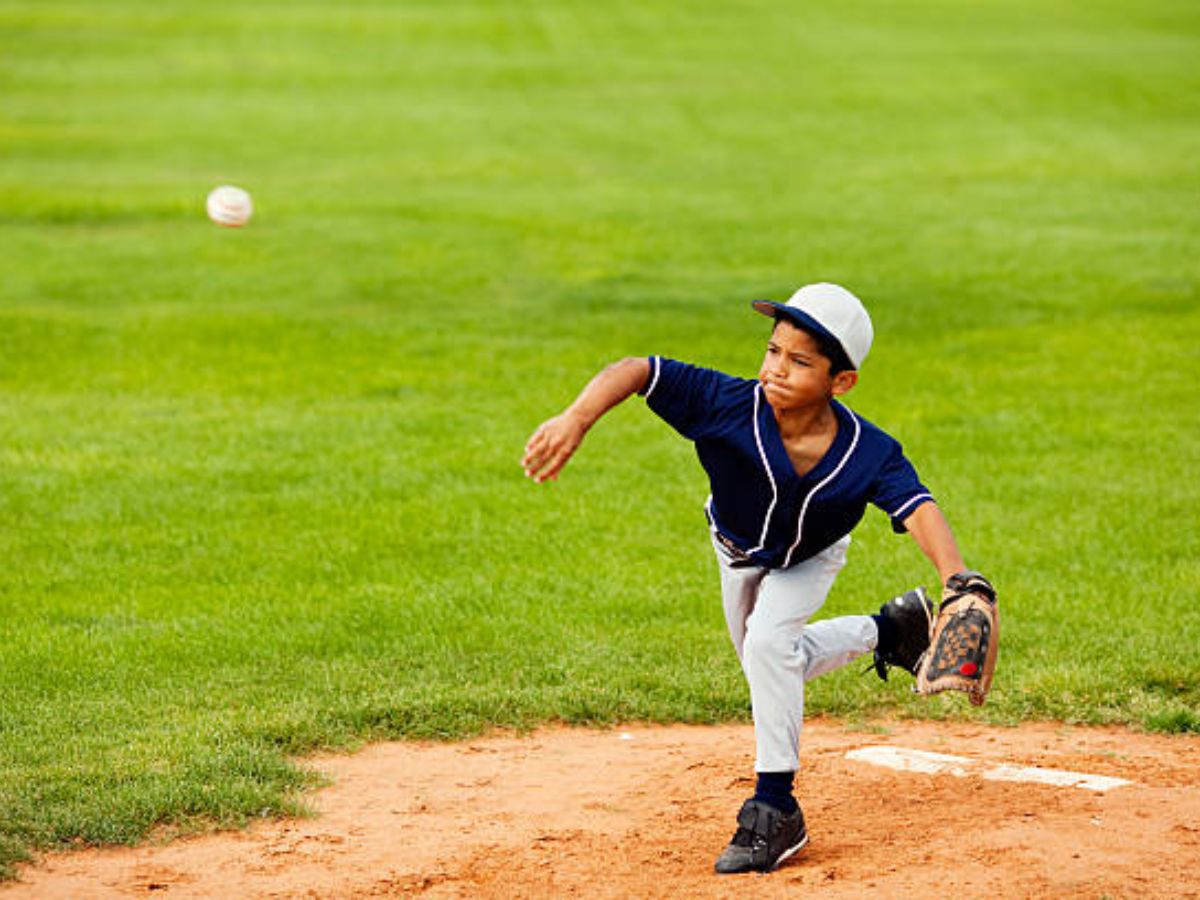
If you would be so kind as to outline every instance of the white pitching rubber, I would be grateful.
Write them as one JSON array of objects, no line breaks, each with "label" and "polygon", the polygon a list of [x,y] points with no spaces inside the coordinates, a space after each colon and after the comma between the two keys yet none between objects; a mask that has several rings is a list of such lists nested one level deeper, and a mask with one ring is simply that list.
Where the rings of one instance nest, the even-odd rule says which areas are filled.
[{"label": "white pitching rubber", "polygon": [[993,765],[963,757],[893,746],[872,746],[848,751],[845,758],[900,771],[908,771],[926,774],[948,774],[960,777],[975,775],[990,781],[1034,783],[1062,787],[1073,787],[1099,792],[1134,784],[1130,781],[1115,777],[1038,767],[1024,767],[1005,764]]}]

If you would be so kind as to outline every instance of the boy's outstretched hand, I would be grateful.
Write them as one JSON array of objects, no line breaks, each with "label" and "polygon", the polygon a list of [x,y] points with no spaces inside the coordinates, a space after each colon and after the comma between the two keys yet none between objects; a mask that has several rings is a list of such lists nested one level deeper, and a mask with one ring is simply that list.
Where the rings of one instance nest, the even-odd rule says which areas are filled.
[{"label": "boy's outstretched hand", "polygon": [[649,359],[642,357],[628,357],[606,367],[591,380],[576,400],[561,414],[548,420],[538,427],[527,442],[522,463],[526,475],[538,483],[556,479],[558,474],[575,452],[587,432],[603,414],[635,392],[646,383],[650,369]]},{"label": "boy's outstretched hand", "polygon": [[526,444],[522,465],[527,476],[539,483],[555,479],[579,446],[587,429],[584,423],[569,411],[548,420],[537,428]]}]

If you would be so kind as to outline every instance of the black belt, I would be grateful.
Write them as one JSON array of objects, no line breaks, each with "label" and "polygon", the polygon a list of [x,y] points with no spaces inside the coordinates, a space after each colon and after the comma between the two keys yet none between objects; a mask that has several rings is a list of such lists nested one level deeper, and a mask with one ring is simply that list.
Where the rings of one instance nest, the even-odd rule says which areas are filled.
[{"label": "black belt", "polygon": [[735,568],[756,566],[758,565],[749,555],[734,544],[731,540],[713,527],[712,532],[715,538],[721,545],[733,558],[729,563],[730,567]]}]

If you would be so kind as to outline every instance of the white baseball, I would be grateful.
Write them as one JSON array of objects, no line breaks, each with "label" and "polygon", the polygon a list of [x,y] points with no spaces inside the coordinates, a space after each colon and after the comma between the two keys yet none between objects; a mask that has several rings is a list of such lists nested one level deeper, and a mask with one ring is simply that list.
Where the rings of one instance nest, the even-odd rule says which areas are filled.
[{"label": "white baseball", "polygon": [[207,198],[207,212],[210,219],[218,225],[226,227],[241,227],[247,223],[253,212],[253,205],[250,195],[244,190],[235,186],[225,185],[212,189]]}]

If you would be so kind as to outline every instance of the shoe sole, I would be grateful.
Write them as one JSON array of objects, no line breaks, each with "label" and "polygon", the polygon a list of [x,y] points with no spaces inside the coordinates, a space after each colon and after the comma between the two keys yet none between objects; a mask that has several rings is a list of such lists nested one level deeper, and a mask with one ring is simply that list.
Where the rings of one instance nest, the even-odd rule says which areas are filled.
[{"label": "shoe sole", "polygon": [[809,841],[809,837],[806,833],[804,838],[796,845],[782,853],[771,868],[767,871],[774,871],[780,867],[784,862],[806,847]]}]

